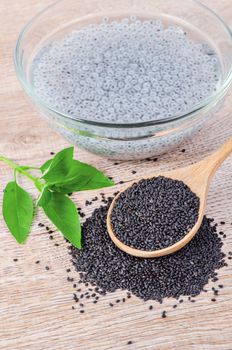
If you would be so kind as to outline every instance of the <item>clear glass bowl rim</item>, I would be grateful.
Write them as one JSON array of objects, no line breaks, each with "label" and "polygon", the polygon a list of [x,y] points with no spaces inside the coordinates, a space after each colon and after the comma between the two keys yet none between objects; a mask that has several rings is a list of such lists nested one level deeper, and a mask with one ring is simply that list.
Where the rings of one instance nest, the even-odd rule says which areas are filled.
[{"label": "clear glass bowl rim", "polygon": [[[58,0],[51,4],[37,14],[28,21],[21,31],[16,42],[13,55],[15,69],[17,77],[19,80],[25,91],[32,100],[34,102],[43,107],[44,109],[56,114],[65,119],[71,120],[79,123],[101,127],[116,128],[135,128],[153,126],[159,126],[184,119],[188,119],[192,116],[199,112],[204,112],[205,109],[209,108],[211,104],[214,104],[214,101],[219,101],[224,95],[232,82],[232,64],[226,77],[220,89],[214,94],[195,105],[194,109],[193,109],[188,112],[178,116],[156,120],[152,120],[148,122],[130,123],[110,123],[81,119],[60,112],[42,100],[39,96],[35,94],[30,84],[26,80],[22,65],[21,66],[20,53],[21,43],[26,32],[29,31],[34,22],[50,9],[58,4],[66,0]],[[225,30],[229,35],[232,44],[232,32],[226,22],[218,14],[198,0],[191,0],[196,3],[196,5],[201,7],[213,15],[217,21],[221,22]]]}]

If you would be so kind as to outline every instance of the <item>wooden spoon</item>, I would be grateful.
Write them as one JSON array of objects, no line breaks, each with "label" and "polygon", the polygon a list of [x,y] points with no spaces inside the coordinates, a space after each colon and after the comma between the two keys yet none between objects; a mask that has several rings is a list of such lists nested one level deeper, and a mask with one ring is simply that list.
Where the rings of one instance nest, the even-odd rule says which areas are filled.
[{"label": "wooden spoon", "polygon": [[216,170],[228,156],[232,151],[232,138],[231,138],[214,153],[201,161],[190,166],[166,172],[158,172],[147,178],[162,176],[176,180],[181,180],[199,197],[200,201],[198,220],[191,230],[179,241],[168,247],[162,249],[151,251],[144,251],[130,247],[121,242],[115,235],[112,229],[111,222],[111,215],[116,201],[120,194],[132,185],[128,186],[115,197],[111,204],[107,214],[107,230],[112,240],[118,248],[127,253],[134,256],[144,258],[152,258],[159,257],[174,253],[182,248],[193,238],[200,228],[203,218],[210,181]]}]

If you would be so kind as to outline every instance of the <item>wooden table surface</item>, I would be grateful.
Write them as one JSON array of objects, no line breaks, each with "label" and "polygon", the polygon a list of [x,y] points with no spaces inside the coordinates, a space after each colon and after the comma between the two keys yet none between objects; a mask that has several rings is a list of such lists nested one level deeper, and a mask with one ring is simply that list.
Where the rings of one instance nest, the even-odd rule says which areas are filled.
[{"label": "wooden table surface", "polygon": [[[67,280],[66,269],[70,268],[72,277],[76,280],[78,276],[73,270],[65,243],[58,232],[54,233],[56,241],[50,241],[45,229],[37,227],[39,222],[48,222],[40,212],[35,220],[31,234],[25,245],[19,247],[9,234],[1,217],[0,226],[0,350],[93,350],[122,349],[157,350],[171,349],[190,350],[232,350],[232,261],[228,259],[228,266],[219,271],[220,280],[224,287],[216,303],[211,303],[212,293],[204,293],[196,298],[196,303],[185,302],[176,309],[172,308],[173,300],[165,301],[162,306],[155,302],[153,312],[148,311],[149,304],[133,297],[126,303],[109,310],[108,303],[125,294],[120,291],[108,296],[97,304],[86,303],[86,314],[80,315],[78,310],[72,310],[73,302],[72,297],[73,287]],[[68,145],[61,137],[51,131],[28,102],[15,76],[12,60],[12,52],[18,33],[27,20],[48,4],[47,0],[0,0],[0,7],[0,154],[7,156],[22,164],[39,165],[49,157],[51,151],[55,152]],[[227,97],[224,105],[217,114],[216,119],[193,139],[186,142],[173,152],[160,156],[157,163],[145,161],[135,162],[125,162],[113,167],[113,162],[90,154],[76,148],[76,154],[80,160],[91,163],[104,171],[117,182],[121,180],[130,181],[160,169],[169,169],[189,164],[206,156],[231,135],[232,121],[232,92]],[[231,177],[232,165],[232,157],[229,157],[217,173],[211,184],[206,213],[218,221],[226,220],[225,230],[227,236],[223,249],[226,253],[232,249],[232,181]],[[205,0],[205,4],[210,6],[220,13],[232,27],[232,0]],[[0,168],[0,191],[12,177],[11,171],[1,163]],[[93,194],[81,193],[73,197],[77,205],[81,205]],[[160,315],[163,309],[167,310],[168,318],[162,319]],[[93,206],[85,210],[88,215],[93,210]],[[26,188],[31,191],[31,183],[25,183]],[[114,189],[107,189],[106,193],[110,194]],[[137,170],[137,174],[132,175],[132,169]],[[134,342],[130,345],[126,345],[129,340]],[[182,148],[186,149],[185,153],[180,152]],[[41,264],[34,264],[39,259]],[[44,268],[49,265],[49,272]],[[55,247],[54,242],[61,244]]]}]

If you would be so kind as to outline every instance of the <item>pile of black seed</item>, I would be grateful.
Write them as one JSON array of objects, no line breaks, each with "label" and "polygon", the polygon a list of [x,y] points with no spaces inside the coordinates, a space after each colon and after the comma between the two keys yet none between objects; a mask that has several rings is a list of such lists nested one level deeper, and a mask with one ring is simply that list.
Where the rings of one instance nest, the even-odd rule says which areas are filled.
[{"label": "pile of black seed", "polygon": [[174,244],[180,240],[189,232],[196,222],[198,218],[199,204],[199,199],[184,182],[160,176],[158,177],[139,181],[120,194],[115,203],[111,216],[111,222],[113,231],[119,240],[127,245],[138,249],[147,250],[155,250],[164,248]]},{"label": "pile of black seed", "polygon": [[216,231],[216,225],[213,225],[212,220],[204,217],[202,225],[198,233],[188,245],[178,252],[172,255],[156,259],[141,259],[128,255],[117,248],[112,242],[107,232],[106,223],[108,205],[96,209],[93,213],[91,217],[87,219],[82,228],[83,236],[83,245],[82,250],[78,250],[73,247],[69,248],[72,256],[72,261],[77,271],[80,272],[80,279],[79,283],[90,283],[100,290],[102,295],[108,292],[112,292],[118,289],[126,290],[145,300],[153,299],[161,302],[164,297],[172,297],[177,298],[182,295],[195,296],[201,292],[211,278],[215,283],[218,280],[216,270],[226,265],[224,260],[225,254],[220,250],[223,244],[219,236]]}]

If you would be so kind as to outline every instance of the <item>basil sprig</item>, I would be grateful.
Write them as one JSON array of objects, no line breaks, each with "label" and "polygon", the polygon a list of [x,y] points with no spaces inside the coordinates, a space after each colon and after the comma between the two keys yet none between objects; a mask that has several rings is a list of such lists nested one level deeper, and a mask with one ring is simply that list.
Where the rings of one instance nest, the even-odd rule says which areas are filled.
[{"label": "basil sprig", "polygon": [[[79,191],[97,189],[114,185],[114,183],[100,171],[89,165],[73,159],[74,148],[70,147],[62,150],[51,159],[47,161],[39,168],[24,166],[20,166],[8,159],[0,156],[0,160],[10,166],[14,171],[14,181],[9,182],[4,190],[2,210],[4,220],[9,230],[18,243],[24,243],[29,234],[36,207],[41,207],[48,218],[64,236],[70,242],[77,248],[81,249],[81,227],[78,212],[75,205],[68,196],[69,193]],[[32,181],[39,192],[39,196],[34,203],[30,195],[17,183],[17,174],[20,174]],[[29,171],[32,169],[36,169],[41,172],[40,177],[34,177]]]}]

